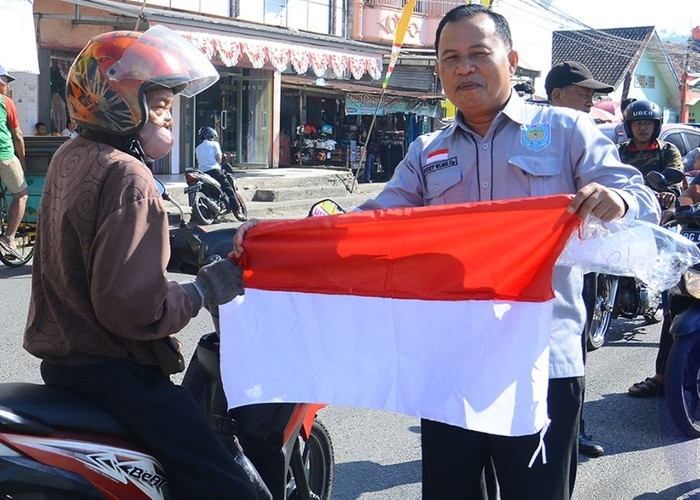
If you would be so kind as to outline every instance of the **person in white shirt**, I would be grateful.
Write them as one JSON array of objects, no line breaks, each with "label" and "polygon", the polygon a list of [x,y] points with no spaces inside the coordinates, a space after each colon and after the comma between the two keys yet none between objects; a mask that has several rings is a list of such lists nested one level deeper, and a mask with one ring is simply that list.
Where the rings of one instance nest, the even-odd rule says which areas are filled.
[{"label": "person in white shirt", "polygon": [[[198,132],[198,137],[201,141],[195,150],[199,171],[206,173],[218,181],[221,185],[226,195],[231,201],[231,206],[237,206],[237,200],[234,188],[228,180],[226,176],[222,171],[221,166],[223,154],[218,139],[218,134],[212,127],[201,127]],[[240,210],[240,205],[232,211]]]},{"label": "person in white shirt", "polygon": [[66,128],[62,131],[61,136],[67,137],[74,138],[78,136],[77,128],[78,126],[76,122],[72,118],[68,118],[66,125]]}]

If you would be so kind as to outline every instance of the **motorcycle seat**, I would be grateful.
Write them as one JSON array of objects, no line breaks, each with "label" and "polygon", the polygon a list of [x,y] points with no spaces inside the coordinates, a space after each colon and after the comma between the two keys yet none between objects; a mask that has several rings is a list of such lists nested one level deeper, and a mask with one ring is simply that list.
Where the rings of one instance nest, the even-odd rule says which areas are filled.
[{"label": "motorcycle seat", "polygon": [[[33,424],[33,432],[37,432],[42,423],[52,427],[76,429],[119,435],[130,435],[129,431],[118,422],[113,415],[90,401],[78,395],[62,389],[39,384],[23,383],[6,383],[0,385],[0,429],[21,430],[22,426]],[[45,432],[49,433],[53,430],[46,427]]]},{"label": "motorcycle seat", "polygon": [[193,229],[193,233],[201,243],[201,256],[205,258],[209,257],[213,255],[218,255],[225,259],[233,249],[233,237],[236,231],[236,228],[227,227],[223,228],[215,228],[198,226]]}]

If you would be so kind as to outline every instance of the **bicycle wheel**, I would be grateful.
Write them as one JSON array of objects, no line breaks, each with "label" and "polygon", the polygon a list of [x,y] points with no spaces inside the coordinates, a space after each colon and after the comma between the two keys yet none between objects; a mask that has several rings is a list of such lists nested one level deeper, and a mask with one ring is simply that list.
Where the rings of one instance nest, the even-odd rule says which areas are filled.
[{"label": "bicycle wheel", "polygon": [[[34,241],[36,233],[35,224],[23,220],[15,236],[15,241],[18,252],[17,256],[8,252],[3,251],[0,247],[0,262],[9,267],[20,267],[24,265],[32,259],[34,251]],[[2,215],[0,223],[0,236],[5,236],[7,233],[7,215],[9,212],[9,208],[4,191],[0,197],[0,207]]]}]

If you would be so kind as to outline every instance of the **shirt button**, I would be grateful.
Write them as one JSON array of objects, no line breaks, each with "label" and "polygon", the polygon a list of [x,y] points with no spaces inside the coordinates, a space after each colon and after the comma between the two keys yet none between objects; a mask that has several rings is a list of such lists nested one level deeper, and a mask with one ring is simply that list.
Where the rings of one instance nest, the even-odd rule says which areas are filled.
[{"label": "shirt button", "polygon": [[489,144],[487,143],[483,143],[481,147],[485,150],[489,148]]},{"label": "shirt button", "polygon": [[440,190],[439,186],[436,185],[434,188],[434,191],[437,192]]},{"label": "shirt button", "polygon": [[483,181],[482,186],[484,189],[488,188],[489,184],[488,182],[484,182]]}]

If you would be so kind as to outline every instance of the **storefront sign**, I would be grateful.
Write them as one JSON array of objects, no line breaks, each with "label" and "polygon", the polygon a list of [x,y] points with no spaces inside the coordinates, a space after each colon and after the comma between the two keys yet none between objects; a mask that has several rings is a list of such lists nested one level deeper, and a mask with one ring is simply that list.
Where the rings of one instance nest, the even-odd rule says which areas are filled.
[{"label": "storefront sign", "polygon": [[373,115],[376,109],[379,116],[392,113],[413,113],[413,114],[437,118],[442,116],[441,108],[438,100],[427,100],[402,96],[384,95],[377,111],[377,104],[379,101],[379,94],[346,94],[345,107],[345,111],[347,115]]}]

